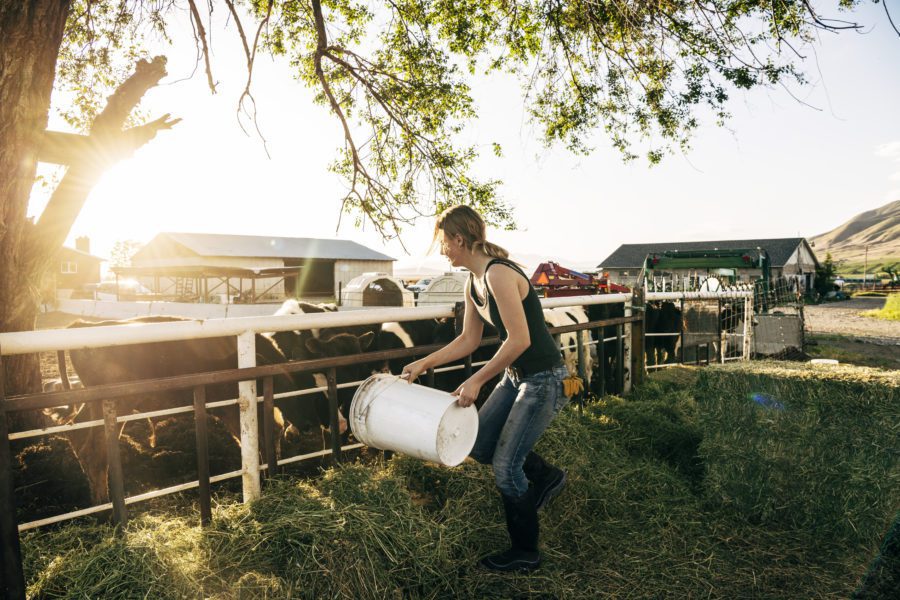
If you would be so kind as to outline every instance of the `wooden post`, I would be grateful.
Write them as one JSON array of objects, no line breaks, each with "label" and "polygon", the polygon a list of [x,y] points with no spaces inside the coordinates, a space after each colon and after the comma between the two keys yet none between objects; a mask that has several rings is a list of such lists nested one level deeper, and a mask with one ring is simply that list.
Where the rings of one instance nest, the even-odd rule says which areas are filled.
[{"label": "wooden post", "polygon": [[267,466],[266,478],[270,478],[276,475],[277,471],[277,462],[275,438],[274,399],[274,383],[272,375],[263,379],[263,427],[265,450]]},{"label": "wooden post", "polygon": [[646,367],[644,357],[644,323],[646,316],[643,290],[635,290],[632,302],[632,312],[635,310],[640,310],[642,314],[642,319],[631,323],[631,361],[632,385],[640,385],[643,381],[646,371]]},{"label": "wooden post", "polygon": [[[621,393],[628,394],[631,390],[634,374],[634,360],[632,344],[633,334],[632,322],[620,325],[620,330],[624,336],[621,342],[622,348],[622,359],[623,363],[627,361],[629,367],[627,371],[622,367]],[[633,316],[633,297],[627,299],[624,304],[623,316],[628,317]]]},{"label": "wooden post", "polygon": [[[240,438],[241,446],[242,467],[243,501],[248,503],[259,498],[260,492],[257,393],[256,380],[239,381]],[[245,331],[237,336],[238,360],[238,368],[248,368],[256,366],[256,340],[254,331]]]},{"label": "wooden post", "polygon": [[619,323],[616,327],[616,393],[621,395],[624,391],[624,367],[623,363],[624,357],[624,351],[623,344],[624,340],[623,333],[623,325]]},{"label": "wooden post", "polygon": [[607,362],[605,352],[605,327],[602,326],[597,328],[598,338],[598,344],[597,348],[598,360],[600,364],[600,372],[599,395],[602,399],[606,394]]},{"label": "wooden post", "polygon": [[[576,347],[577,369],[578,375],[585,384],[586,386],[587,380],[585,373],[584,364],[583,331],[576,331]],[[580,414],[583,413],[584,397],[585,393],[583,391],[577,395],[578,408]]]},{"label": "wooden post", "polygon": [[195,430],[196,435],[199,500],[201,520],[201,525],[205,527],[211,523],[211,506],[210,475],[208,445],[206,399],[205,386],[196,386],[193,394],[194,404]]},{"label": "wooden post", "polygon": [[7,412],[5,407],[6,403],[4,373],[2,359],[0,359],[0,555],[2,555],[2,579],[0,579],[0,592],[6,598],[25,599],[25,584],[18,530],[12,468],[12,455],[10,447]]},{"label": "wooden post", "polygon": [[742,355],[744,360],[750,360],[752,347],[752,339],[753,305],[753,301],[752,296],[744,299],[743,339]]},{"label": "wooden post", "polygon": [[328,369],[326,374],[328,390],[329,409],[330,421],[330,434],[332,449],[332,464],[340,463],[341,457],[341,441],[340,437],[338,412],[339,408],[338,403],[338,393],[336,379],[336,369],[332,367]]},{"label": "wooden post", "polygon": [[717,298],[717,327],[718,343],[717,362],[724,363],[725,354],[726,350],[725,345],[725,329],[723,328],[722,317],[722,298]]},{"label": "wooden post", "polygon": [[103,418],[108,467],[109,487],[110,496],[113,506],[113,521],[118,527],[123,527],[127,524],[128,518],[125,502],[124,481],[118,442],[119,432],[115,399],[104,399],[103,404]]},{"label": "wooden post", "polygon": [[56,354],[57,356],[57,364],[61,382],[64,390],[71,390],[71,385],[67,373],[65,350],[58,350]]}]

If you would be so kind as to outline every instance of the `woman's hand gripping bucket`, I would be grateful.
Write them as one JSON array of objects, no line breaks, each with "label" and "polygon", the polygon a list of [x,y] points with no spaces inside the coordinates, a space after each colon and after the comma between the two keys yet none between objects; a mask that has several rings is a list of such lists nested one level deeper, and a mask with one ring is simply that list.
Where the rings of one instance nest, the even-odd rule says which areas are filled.
[{"label": "woman's hand gripping bucket", "polygon": [[464,408],[457,405],[457,398],[448,393],[408,382],[395,375],[377,373],[361,384],[353,398],[350,409],[350,425],[354,435],[359,441],[371,447],[398,452],[448,466],[457,466],[470,454],[478,432],[478,415],[474,405]]}]

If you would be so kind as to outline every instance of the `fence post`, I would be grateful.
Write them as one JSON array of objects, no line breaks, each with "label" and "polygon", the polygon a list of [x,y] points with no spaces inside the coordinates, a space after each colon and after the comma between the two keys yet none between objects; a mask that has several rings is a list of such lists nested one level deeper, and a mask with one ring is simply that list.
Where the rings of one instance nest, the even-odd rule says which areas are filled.
[{"label": "fence post", "polygon": [[6,407],[4,368],[0,357],[0,554],[2,554],[2,579],[0,579],[0,591],[6,598],[25,599],[25,586],[17,522],[12,470],[12,461]]},{"label": "fence post", "polygon": [[753,316],[753,303],[752,296],[751,296],[744,299],[743,340],[743,346],[742,350],[743,360],[750,360],[752,345],[752,334],[753,330],[752,326]]},{"label": "fence post", "polygon": [[639,310],[643,313],[641,320],[632,323],[631,348],[631,367],[632,379],[631,383],[634,385],[640,385],[644,379],[646,367],[644,357],[644,321],[646,315],[644,297],[642,290],[635,290],[634,295],[632,299],[634,310]]},{"label": "fence post", "polygon": [[208,526],[211,521],[210,472],[209,463],[207,425],[206,396],[206,386],[196,386],[193,391],[196,442],[197,446],[197,457],[199,501],[201,520],[201,526]]},{"label": "fence post", "polygon": [[[622,375],[621,385],[623,394],[630,392],[632,386],[633,376],[633,364],[632,331],[633,333],[632,323],[626,323],[618,329],[624,335],[624,339],[620,342],[622,346],[622,361],[628,361],[629,367]],[[628,317],[632,316],[633,312],[632,308],[633,304],[633,298],[628,298],[624,304],[624,316]]]},{"label": "fence post", "polygon": [[601,326],[597,328],[598,340],[597,350],[598,360],[600,367],[599,395],[600,399],[606,395],[606,385],[607,369],[608,365],[605,353],[605,326]]},{"label": "fence post", "polygon": [[717,300],[717,320],[716,318],[717,325],[718,343],[717,362],[724,363],[726,349],[725,346],[725,329],[723,328],[722,317],[722,300],[720,296]]},{"label": "fence post", "polygon": [[119,449],[119,427],[117,421],[116,401],[112,399],[103,399],[102,404],[104,427],[104,434],[107,456],[109,491],[113,507],[113,521],[118,526],[123,527],[127,524],[128,516],[125,503],[124,480]]},{"label": "fence post", "polygon": [[277,462],[275,436],[274,401],[274,380],[273,376],[268,376],[263,379],[263,429],[265,450],[265,454],[267,466],[266,479],[276,476],[277,471]]},{"label": "fence post", "polygon": [[[585,375],[584,363],[583,330],[575,331],[576,335],[576,347],[577,369],[578,375],[585,384],[587,384],[587,379]],[[578,403],[579,413],[583,412],[585,390],[578,394]]]},{"label": "fence post", "polygon": [[[243,500],[246,503],[259,499],[260,493],[259,450],[256,380],[239,381],[240,436],[242,465]],[[238,362],[238,368],[251,368],[256,366],[256,334],[252,331],[245,331],[237,336]]]},{"label": "fence post", "polygon": [[616,393],[620,395],[624,393],[624,368],[623,361],[624,349],[623,326],[621,323],[616,326]]},{"label": "fence post", "polygon": [[685,321],[684,304],[684,296],[680,300],[679,327],[679,348],[680,358],[679,363],[684,364],[685,362],[685,336],[684,325]]},{"label": "fence post", "polygon": [[332,464],[340,463],[341,458],[341,434],[339,428],[339,420],[338,413],[339,409],[337,384],[336,379],[336,369],[333,366],[326,371],[326,377],[328,389],[329,411],[329,419],[330,435],[332,450]]}]

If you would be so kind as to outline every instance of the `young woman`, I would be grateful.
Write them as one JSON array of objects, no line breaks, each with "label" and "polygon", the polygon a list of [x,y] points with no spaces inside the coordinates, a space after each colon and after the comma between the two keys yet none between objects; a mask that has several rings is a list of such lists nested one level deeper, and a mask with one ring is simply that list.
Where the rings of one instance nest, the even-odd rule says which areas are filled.
[{"label": "young woman", "polygon": [[464,325],[461,335],[442,349],[403,368],[403,375],[411,382],[426,370],[471,354],[481,343],[484,321],[498,328],[502,342],[494,357],[453,392],[460,406],[467,407],[474,403],[482,387],[496,375],[503,373],[502,379],[492,392],[479,412],[479,431],[471,456],[480,463],[492,465],[496,483],[502,497],[511,544],[508,550],[480,559],[481,566],[497,571],[530,570],[539,566],[541,558],[538,548],[538,510],[562,490],[566,479],[565,472],[544,462],[532,449],[552,419],[567,402],[562,389],[562,380],[567,374],[559,349],[547,329],[539,300],[527,277],[517,265],[509,260],[507,251],[487,241],[485,223],[477,212],[466,206],[455,206],[442,213],[435,224],[434,242],[440,242],[441,252],[454,266],[467,268],[470,273],[466,289]]}]

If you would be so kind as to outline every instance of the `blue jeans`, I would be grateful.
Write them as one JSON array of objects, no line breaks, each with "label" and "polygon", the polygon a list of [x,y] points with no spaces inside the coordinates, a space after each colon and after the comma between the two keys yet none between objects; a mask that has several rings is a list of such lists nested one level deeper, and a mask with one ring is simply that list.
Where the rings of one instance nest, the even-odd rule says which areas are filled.
[{"label": "blue jeans", "polygon": [[528,489],[528,482],[523,470],[525,458],[551,421],[568,402],[568,398],[563,394],[562,381],[568,374],[566,367],[562,365],[519,379],[507,371],[479,411],[479,428],[477,438],[470,455],[478,462],[492,465],[497,487],[503,495],[514,498],[522,496]]}]

